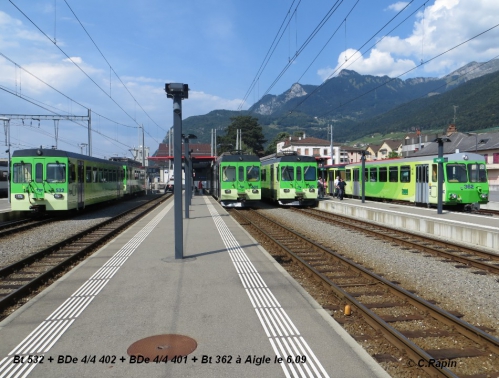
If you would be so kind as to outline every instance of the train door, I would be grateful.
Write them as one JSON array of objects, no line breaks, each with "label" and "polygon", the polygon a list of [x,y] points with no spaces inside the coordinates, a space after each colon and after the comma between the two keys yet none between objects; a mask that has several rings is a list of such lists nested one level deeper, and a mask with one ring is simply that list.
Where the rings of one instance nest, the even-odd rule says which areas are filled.
[{"label": "train door", "polygon": [[415,200],[416,203],[429,204],[429,194],[430,189],[429,182],[429,167],[428,163],[423,165],[416,165],[416,177]]},{"label": "train door", "polygon": [[84,207],[84,184],[85,176],[84,165],[84,161],[82,160],[77,160],[77,209],[83,209]]},{"label": "train door", "polygon": [[114,171],[113,176],[115,180],[117,189],[117,198],[121,198],[122,180],[122,168],[120,167],[115,170]]},{"label": "train door", "polygon": [[359,197],[361,196],[361,192],[360,173],[360,169],[356,168],[354,170],[353,168],[352,187],[352,196],[355,197]]},{"label": "train door", "polygon": [[274,166],[272,163],[270,166],[270,195],[271,199],[275,200],[276,197],[274,189]]}]

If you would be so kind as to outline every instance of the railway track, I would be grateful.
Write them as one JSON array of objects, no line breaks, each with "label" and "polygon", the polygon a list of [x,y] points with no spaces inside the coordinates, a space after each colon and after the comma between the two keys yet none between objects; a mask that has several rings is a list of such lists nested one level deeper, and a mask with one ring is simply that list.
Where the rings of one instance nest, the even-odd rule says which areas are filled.
[{"label": "railway track", "polygon": [[455,244],[450,241],[444,241],[426,236],[422,236],[409,232],[352,218],[315,209],[303,209],[295,208],[291,211],[296,211],[319,220],[367,234],[380,239],[384,239],[408,249],[442,257],[448,262],[457,264],[455,268],[476,268],[481,270],[472,272],[478,274],[484,274],[487,272],[494,274],[499,275],[499,255],[481,249],[465,246],[461,244]]},{"label": "railway track", "polygon": [[35,228],[56,221],[62,218],[50,217],[44,217],[46,218],[23,219],[4,223],[0,225],[0,238],[8,235],[12,235],[16,233],[21,232]]},{"label": "railway track", "polygon": [[421,376],[423,370],[430,376],[459,377],[499,377],[499,340],[487,332],[495,331],[481,327],[475,327],[460,319],[460,314],[447,312],[427,301],[376,274],[333,251],[294,231],[280,225],[257,211],[240,212],[232,209],[231,214],[282,264],[293,270],[300,280],[314,287],[320,304],[360,342],[371,346],[369,350],[374,350],[373,357],[397,370],[401,376]]},{"label": "railway track", "polygon": [[160,197],[122,213],[50,247],[33,254],[6,267],[0,269],[0,319],[6,316],[9,308],[23,302],[42,286],[55,277],[65,272],[67,268],[73,265],[85,256],[99,248],[102,244],[148,213],[172,195]]}]

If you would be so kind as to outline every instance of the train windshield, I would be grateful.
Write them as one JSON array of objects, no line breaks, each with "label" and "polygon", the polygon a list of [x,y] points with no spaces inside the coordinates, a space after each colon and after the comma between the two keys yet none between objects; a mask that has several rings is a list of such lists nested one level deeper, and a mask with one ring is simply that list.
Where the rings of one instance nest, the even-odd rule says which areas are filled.
[{"label": "train windshield", "polygon": [[66,165],[61,163],[48,163],[46,169],[46,181],[49,183],[64,183],[66,180]]},{"label": "train windshield", "polygon": [[447,164],[446,167],[447,181],[451,183],[464,183],[468,182],[467,172],[465,164]]},{"label": "train windshield", "polygon": [[294,167],[292,166],[283,166],[281,169],[281,181],[293,181],[294,179]]},{"label": "train windshield", "polygon": [[247,180],[253,182],[260,181],[260,167],[256,166],[247,166],[246,169],[246,174]]},{"label": "train windshield", "polygon": [[13,166],[13,182],[16,183],[27,183],[31,182],[32,174],[32,166],[31,164],[15,163]]},{"label": "train windshield", "polygon": [[317,177],[317,170],[315,166],[304,166],[304,181],[316,181]]},{"label": "train windshield", "polygon": [[236,181],[236,167],[234,166],[226,166],[222,168],[222,177],[224,182],[232,182]]},{"label": "train windshield", "polygon": [[472,164],[468,164],[468,175],[471,183],[472,182],[487,182],[487,177],[486,168],[485,164],[473,163]]}]

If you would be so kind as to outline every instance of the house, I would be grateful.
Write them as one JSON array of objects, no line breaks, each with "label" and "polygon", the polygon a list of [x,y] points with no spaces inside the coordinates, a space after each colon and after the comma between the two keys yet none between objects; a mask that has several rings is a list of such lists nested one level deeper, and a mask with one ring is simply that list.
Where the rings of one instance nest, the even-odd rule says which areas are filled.
[{"label": "house", "polygon": [[390,158],[392,153],[396,153],[398,157],[399,155],[400,157],[402,150],[402,141],[398,140],[388,140],[384,141],[380,148],[379,148],[377,156],[377,160],[380,160]]},{"label": "house", "polygon": [[[294,137],[292,136],[276,144],[276,148],[277,152],[286,151],[293,151],[300,155],[311,156],[318,158],[323,158],[327,159],[326,164],[332,164],[331,157],[331,142],[329,141],[313,137],[306,137],[306,133],[301,137]],[[360,149],[353,147],[345,146],[333,143],[334,157],[334,164],[360,161],[361,151]]]},{"label": "house", "polygon": [[372,144],[367,146],[366,150],[368,154],[367,155],[367,161],[372,161],[377,160],[378,153],[380,148],[381,148],[381,145],[374,145]]},{"label": "house", "polygon": [[401,154],[402,157],[408,157],[412,153],[422,149],[427,144],[433,141],[435,138],[433,135],[423,134],[419,130],[415,133],[407,134],[403,141],[403,144]]}]

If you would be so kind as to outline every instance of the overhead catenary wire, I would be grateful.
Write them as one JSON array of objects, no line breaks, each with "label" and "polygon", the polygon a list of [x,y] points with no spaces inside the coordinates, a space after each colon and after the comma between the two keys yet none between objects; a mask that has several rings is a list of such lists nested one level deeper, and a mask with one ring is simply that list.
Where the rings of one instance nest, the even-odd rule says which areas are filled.
[{"label": "overhead catenary wire", "polygon": [[262,96],[263,97],[269,93],[270,91],[277,83],[297,58],[304,50],[307,46],[317,34],[324,26],[325,24],[336,11],[343,2],[343,0],[337,0],[333,6],[329,10],[327,13],[312,32],[305,41],[295,53],[295,54],[285,66],[281,71],[276,78]]},{"label": "overhead catenary wire", "polygon": [[[296,0],[293,1],[288,10],[268,50],[251,84],[237,109],[238,111],[241,110],[248,97],[254,88],[267,65],[275,50],[281,39],[286,28],[283,29],[287,19],[292,17],[291,10]],[[299,1],[293,13],[297,10],[302,0]]]},{"label": "overhead catenary wire", "polygon": [[50,37],[33,21],[29,17],[11,0],[8,1],[36,28],[49,40],[53,43],[56,48],[86,76],[96,87],[100,89],[102,93],[106,96],[117,106],[131,119],[139,126],[140,126],[138,122],[113,98],[78,64],[58,45],[54,43]]},{"label": "overhead catenary wire", "polygon": [[142,106],[136,99],[125,84],[104,55],[101,50],[96,43],[84,26],[78,17],[70,6],[66,0],[64,1],[80,25],[94,45],[108,65],[110,69],[110,96],[111,94],[111,71],[112,71],[126,90],[134,101],[152,122],[161,129],[166,132],[166,130],[157,124],[145,110]]}]

